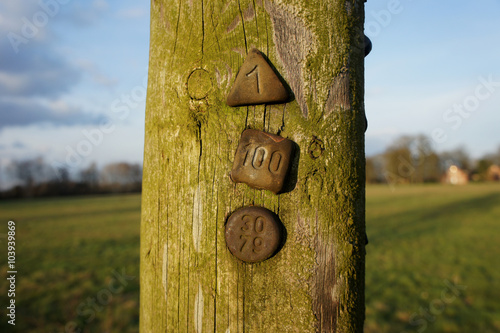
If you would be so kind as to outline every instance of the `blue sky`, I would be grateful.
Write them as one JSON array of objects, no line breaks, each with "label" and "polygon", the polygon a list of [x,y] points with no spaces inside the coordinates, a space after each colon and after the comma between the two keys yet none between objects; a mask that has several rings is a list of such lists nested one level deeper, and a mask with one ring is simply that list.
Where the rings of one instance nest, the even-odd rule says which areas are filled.
[{"label": "blue sky", "polygon": [[[76,170],[95,161],[100,165],[118,161],[141,162],[143,155],[145,92],[149,47],[149,1],[129,0],[3,0],[0,4],[0,169],[12,160],[42,156],[50,164]],[[464,146],[474,158],[496,150],[500,144],[498,127],[500,120],[500,18],[500,0],[456,1],[404,0],[369,0],[366,4],[366,33],[373,41],[373,51],[366,59],[366,107],[369,126],[366,136],[367,155],[381,152],[397,137],[404,134],[425,134],[432,138],[435,150],[442,151]]]},{"label": "blue sky", "polygon": [[149,44],[149,3],[145,1],[123,0],[22,0],[3,0],[0,4],[0,167],[5,167],[12,160],[42,156],[46,162],[55,166],[65,166],[73,172],[95,161],[100,165],[118,161],[141,162],[143,156],[144,116]]},{"label": "blue sky", "polygon": [[500,143],[500,133],[497,128],[500,123],[500,66],[499,62],[500,48],[500,0],[458,1],[405,0],[395,1],[381,1],[369,0],[366,4],[365,32],[373,41],[373,51],[366,59],[366,93],[365,102],[369,125],[366,135],[367,154],[371,154],[382,151],[384,147],[401,134],[425,134],[433,138],[434,150],[443,151],[462,146],[474,157],[480,157],[486,153],[496,151]]}]

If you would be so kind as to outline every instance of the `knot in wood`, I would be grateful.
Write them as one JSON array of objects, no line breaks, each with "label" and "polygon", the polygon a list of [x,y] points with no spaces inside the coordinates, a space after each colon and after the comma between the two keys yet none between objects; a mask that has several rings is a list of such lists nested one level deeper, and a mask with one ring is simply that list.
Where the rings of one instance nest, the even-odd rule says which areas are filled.
[{"label": "knot in wood", "polygon": [[187,90],[190,97],[195,100],[200,100],[206,98],[210,92],[212,88],[212,82],[209,72],[203,69],[199,68],[191,72],[188,78],[187,83]]},{"label": "knot in wood", "polygon": [[318,158],[322,155],[325,148],[324,147],[324,142],[319,139],[315,137],[314,136],[309,145],[308,152],[309,156],[313,159],[317,159]]}]

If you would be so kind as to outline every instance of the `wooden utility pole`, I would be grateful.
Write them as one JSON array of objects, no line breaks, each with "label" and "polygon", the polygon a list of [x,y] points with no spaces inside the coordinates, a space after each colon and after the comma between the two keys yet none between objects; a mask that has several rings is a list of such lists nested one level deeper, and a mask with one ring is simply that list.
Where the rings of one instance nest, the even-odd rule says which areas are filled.
[{"label": "wooden utility pole", "polygon": [[[157,332],[362,332],[364,316],[365,233],[364,80],[364,0],[152,0],[151,40],[148,95],[147,100],[141,236],[141,282],[140,327],[142,333]],[[236,152],[245,129],[253,129],[270,134],[266,138],[277,144],[282,137],[291,140],[295,147],[285,187],[282,191],[255,189],[244,183],[235,183],[231,177]],[[232,254],[226,243],[226,224],[230,215],[241,208],[253,206],[264,207],[274,212],[285,229],[278,252],[269,259],[255,263],[243,262]],[[235,106],[240,95],[227,101],[239,70],[250,55],[262,56],[282,80],[291,97],[285,102],[272,105],[256,99],[254,105]],[[250,71],[241,74],[256,83],[257,93],[272,92],[274,88],[262,88],[254,66]],[[253,166],[257,169],[263,165],[267,152],[254,150]],[[277,170],[282,160],[280,156],[268,166]],[[255,230],[264,229],[263,222],[255,221]],[[254,247],[260,246],[262,241],[254,240]]]}]

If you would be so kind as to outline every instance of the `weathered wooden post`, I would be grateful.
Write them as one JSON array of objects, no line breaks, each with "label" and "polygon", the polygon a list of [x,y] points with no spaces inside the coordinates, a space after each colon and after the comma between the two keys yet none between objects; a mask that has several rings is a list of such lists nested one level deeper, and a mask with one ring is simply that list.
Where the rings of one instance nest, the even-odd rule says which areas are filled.
[{"label": "weathered wooden post", "polygon": [[[365,229],[364,86],[363,43],[364,1],[360,0],[227,0],[152,0],[151,43],[147,107],[141,233],[141,285],[140,322],[141,332],[362,332],[364,317]],[[281,234],[279,240],[258,236],[268,229],[273,218],[279,226],[271,231]],[[269,260],[257,255],[264,247],[273,253]],[[258,176],[268,172],[269,182],[248,173],[253,168]],[[292,142],[281,146],[283,138]],[[253,205],[267,210],[253,210]]]}]

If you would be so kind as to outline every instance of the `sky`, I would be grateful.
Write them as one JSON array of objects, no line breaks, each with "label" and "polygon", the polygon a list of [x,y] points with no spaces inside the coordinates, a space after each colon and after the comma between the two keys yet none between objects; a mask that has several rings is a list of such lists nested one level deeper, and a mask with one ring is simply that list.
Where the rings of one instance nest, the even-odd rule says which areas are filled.
[{"label": "sky", "polygon": [[[149,0],[2,0],[0,4],[0,172],[13,160],[41,157],[54,168],[65,167],[74,172],[95,162],[100,166],[117,161],[143,162],[145,99],[149,50]],[[369,126],[366,135],[366,151],[368,156],[380,153],[400,135],[424,134],[431,138],[435,151],[446,151],[462,146],[475,158],[496,151],[500,144],[499,124],[500,120],[500,0],[453,1],[409,0],[367,0],[365,33],[372,40],[373,49],[365,61],[366,109]]]},{"label": "sky", "polygon": [[456,1],[407,0],[393,1],[369,0],[366,4],[365,33],[372,40],[373,50],[365,60],[365,104],[369,126],[366,136],[366,150],[368,155],[380,152],[402,134],[424,134],[431,138],[435,150],[439,152],[450,150],[463,146],[473,158],[478,158],[487,153],[495,153],[500,145],[500,0]]},{"label": "sky", "polygon": [[55,169],[65,167],[73,174],[95,161],[100,167],[111,162],[125,161],[133,163],[142,162],[143,156],[145,103],[149,52],[149,3],[145,1],[126,0],[1,0],[0,5],[0,168],[6,169],[10,161],[41,157]]}]

